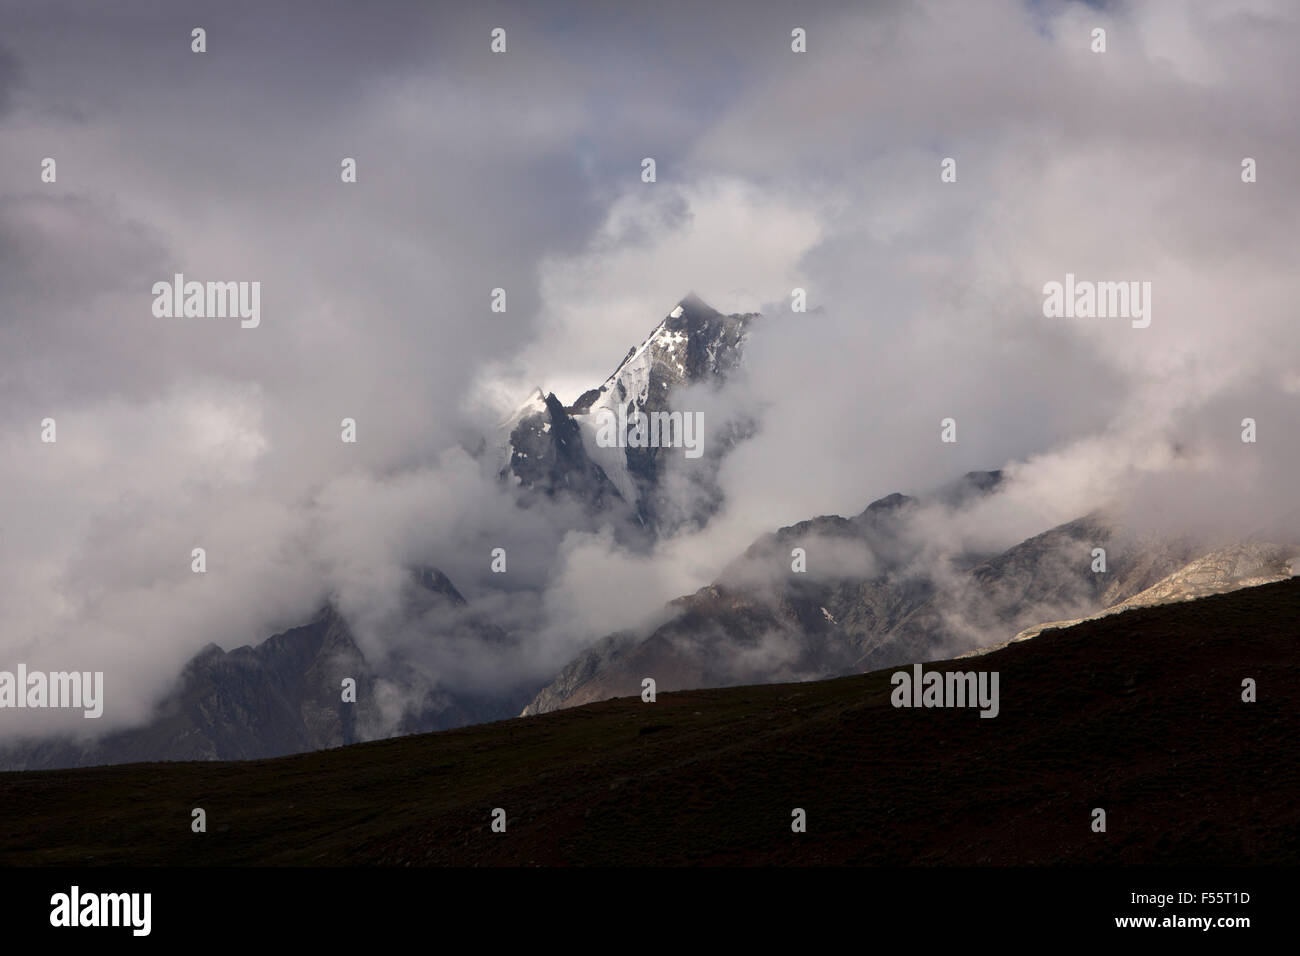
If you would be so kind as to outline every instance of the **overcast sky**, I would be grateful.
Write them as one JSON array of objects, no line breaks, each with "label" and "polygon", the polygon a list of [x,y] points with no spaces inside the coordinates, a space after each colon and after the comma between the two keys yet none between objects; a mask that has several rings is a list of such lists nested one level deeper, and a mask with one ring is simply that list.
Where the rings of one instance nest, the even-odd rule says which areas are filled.
[{"label": "overcast sky", "polygon": [[[356,618],[364,647],[383,643],[376,621],[404,563],[437,562],[468,595],[538,628],[541,668],[709,580],[759,533],[821,513],[853,514],[889,491],[921,492],[972,469],[1007,467],[1017,484],[973,532],[1009,543],[1105,503],[1169,526],[1254,531],[1294,504],[1300,328],[1296,312],[1299,9],[1292,2],[658,3],[0,2],[0,668],[107,670],[111,686],[104,725],[142,719],[187,658],[210,640],[230,649],[300,622],[331,594]],[[690,289],[724,312],[761,311],[744,376],[716,407],[762,408],[762,431],[723,464],[727,509],[704,531],[670,540],[649,557],[618,554],[607,535],[566,534],[564,513],[519,515],[466,452],[538,384],[567,401],[597,385]],[[155,318],[150,287],[179,271],[190,279],[262,282],[261,320]],[[1044,282],[1083,279],[1151,282],[1152,322],[1043,316]],[[517,556],[507,583],[487,575],[487,550],[499,543]],[[52,716],[8,711],[0,735],[52,726]],[[339,442],[341,418],[357,419],[358,444]],[[190,550],[207,549],[208,574],[191,574]],[[957,444],[939,442],[939,421],[957,419]],[[1242,418],[1258,420],[1258,443],[1240,442]],[[357,159],[358,183],[340,182],[342,158]],[[489,311],[493,287],[507,289],[507,313]],[[489,52],[492,28],[507,30],[507,52]],[[207,29],[207,53],[191,52],[192,28]],[[642,158],[657,160],[657,183],[641,182]],[[957,182],[939,181],[943,158],[956,158]],[[1257,160],[1258,182],[1242,183],[1242,158]],[[789,313],[796,285],[815,312]],[[39,441],[45,417],[57,420],[57,443]],[[807,30],[807,53],[791,52],[793,28]],[[57,183],[41,182],[43,158],[57,160]],[[1106,29],[1107,52],[1091,52],[1096,27]]]}]

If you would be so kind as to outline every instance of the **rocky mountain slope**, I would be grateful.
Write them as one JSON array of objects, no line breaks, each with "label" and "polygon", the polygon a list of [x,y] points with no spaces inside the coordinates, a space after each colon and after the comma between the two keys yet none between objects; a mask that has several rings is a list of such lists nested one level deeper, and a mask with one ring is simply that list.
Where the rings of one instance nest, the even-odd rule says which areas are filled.
[{"label": "rocky mountain slope", "polygon": [[[828,515],[783,529],[758,541],[710,586],[672,602],[661,619],[642,631],[612,634],[572,660],[522,712],[526,716],[613,697],[637,695],[646,676],[664,690],[817,679],[887,667],[908,660],[930,661],[1002,644],[1020,633],[1034,633],[1069,614],[1070,623],[1105,612],[1224,591],[1287,577],[1295,546],[1244,544],[1206,554],[1195,541],[1133,536],[1100,515],[1087,516],[1044,532],[996,555],[954,555],[940,562],[922,553],[927,543],[908,523],[927,502],[896,494],[875,502],[854,519]],[[997,489],[999,475],[976,472],[933,497],[947,501]],[[792,549],[806,551],[807,571],[793,571]],[[1108,551],[1106,571],[1093,571],[1094,548]]]},{"label": "rocky mountain slope", "polygon": [[[308,623],[277,634],[255,646],[242,646],[228,652],[211,643],[190,660],[149,723],[86,742],[65,738],[14,742],[0,749],[0,770],[72,767],[151,760],[230,760],[263,758],[341,746],[390,734],[394,724],[392,716],[379,713],[378,675],[357,644],[348,622],[329,604]],[[533,694],[533,686],[515,688],[500,695],[450,694],[404,713],[395,724],[399,733],[421,732],[511,716]],[[465,608],[466,602],[449,579],[436,569],[414,569],[409,582],[406,615],[413,620],[442,608]],[[403,678],[418,678],[418,674],[406,674],[400,661],[384,670],[386,688],[400,692]],[[343,678],[356,681],[355,702],[343,702]],[[436,628],[427,633],[427,641],[439,641],[444,636]],[[507,640],[504,634],[481,633],[485,639]],[[477,623],[480,632],[490,631],[490,625]]]},{"label": "rocky mountain slope", "polygon": [[1187,563],[1148,588],[1128,598],[1109,605],[1100,613],[1084,618],[1046,622],[1019,632],[1013,640],[1029,639],[1049,628],[1067,627],[1089,620],[1135,608],[1183,601],[1284,580],[1300,573],[1300,548],[1293,544],[1281,544],[1262,541],[1248,541],[1216,549]]}]

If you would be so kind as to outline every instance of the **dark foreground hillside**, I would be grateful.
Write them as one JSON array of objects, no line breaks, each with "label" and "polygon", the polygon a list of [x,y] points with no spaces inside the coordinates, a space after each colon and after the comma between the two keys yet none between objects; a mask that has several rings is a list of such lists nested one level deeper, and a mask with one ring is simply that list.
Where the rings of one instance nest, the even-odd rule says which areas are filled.
[{"label": "dark foreground hillside", "polygon": [[[639,864],[1244,864],[1300,862],[1300,776],[1296,758],[1300,673],[1296,655],[1300,578],[1189,603],[1139,610],[1043,635],[985,656],[933,665],[935,669],[999,670],[1001,714],[982,720],[976,710],[894,709],[888,671],[816,683],[669,693],[650,705],[633,696],[531,718],[255,762],[151,764],[0,775],[0,864],[314,864],[452,865]],[[1249,676],[1258,682],[1258,703],[1241,702],[1241,682]],[[191,833],[191,809],[206,809],[208,833]],[[807,812],[807,833],[791,833],[791,809]],[[507,833],[491,832],[491,812],[507,811]],[[1091,812],[1107,811],[1107,833],[1091,832]]]}]

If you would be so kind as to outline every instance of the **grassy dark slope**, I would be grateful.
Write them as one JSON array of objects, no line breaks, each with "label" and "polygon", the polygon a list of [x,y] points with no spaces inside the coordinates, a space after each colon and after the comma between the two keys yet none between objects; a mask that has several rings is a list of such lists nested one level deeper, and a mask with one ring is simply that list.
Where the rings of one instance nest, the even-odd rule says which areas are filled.
[{"label": "grassy dark slope", "polygon": [[[988,720],[973,710],[895,709],[889,705],[889,671],[823,682],[673,693],[650,704],[625,698],[542,716],[265,761],[139,765],[0,775],[0,864],[29,864],[938,864],[1089,863],[1234,864],[1300,862],[1300,780],[1296,758],[1300,671],[1295,654],[1300,578],[1185,604],[1139,610],[1043,635],[983,657],[932,666],[1000,671],[1001,714]],[[1108,833],[1094,834],[1089,827],[1092,807],[1108,811]],[[208,833],[190,832],[192,807],[207,810]],[[489,831],[493,807],[508,811],[508,833]],[[1258,703],[1239,700],[1244,676],[1259,682]],[[807,810],[808,833],[790,832],[793,807]]]}]

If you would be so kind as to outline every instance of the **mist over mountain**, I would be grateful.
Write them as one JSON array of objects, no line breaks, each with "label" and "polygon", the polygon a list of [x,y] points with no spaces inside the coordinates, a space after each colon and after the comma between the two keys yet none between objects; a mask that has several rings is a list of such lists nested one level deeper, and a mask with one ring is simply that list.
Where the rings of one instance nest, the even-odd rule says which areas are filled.
[{"label": "mist over mountain", "polygon": [[[548,711],[639,691],[645,676],[665,690],[818,679],[964,654],[1032,636],[1046,626],[1290,577],[1300,534],[1279,518],[1276,538],[1215,542],[1206,530],[1141,530],[1112,512],[1096,511],[1009,544],[985,524],[1011,507],[1023,521],[1023,483],[1014,470],[973,472],[919,496],[891,493],[853,517],[820,516],[765,534],[723,564],[707,586],[655,603],[653,587],[635,604],[642,573],[672,560],[675,548],[709,538],[708,522],[728,505],[719,479],[731,454],[758,440],[769,406],[751,397],[744,351],[756,314],[722,315],[692,293],[678,302],[604,382],[567,405],[539,388],[465,463],[479,489],[497,501],[512,523],[534,522],[539,541],[593,549],[590,575],[599,583],[606,562],[630,564],[634,572],[611,595],[618,611],[576,630],[553,607],[564,582],[518,573],[518,549],[495,549],[488,573],[514,586],[467,599],[444,571],[415,559],[384,583],[389,599],[360,607],[338,592],[299,624],[257,643],[228,650],[212,642],[188,661],[144,719],[97,737],[71,734],[20,738],[0,750],[4,769],[50,768],[161,759],[248,759],[280,755]],[[709,405],[711,453],[696,472],[680,448],[601,445],[599,421],[617,421],[626,434],[635,413],[692,413],[691,401]],[[591,633],[621,615],[631,626]],[[460,531],[484,543],[491,540],[480,527]],[[1103,571],[1096,570],[1097,548],[1107,552]]]},{"label": "mist over mountain", "polygon": [[[638,693],[646,676],[663,691],[819,679],[960,655],[1030,637],[1049,626],[1281,580],[1300,566],[1300,534],[1280,519],[1275,540],[1246,539],[1213,549],[1204,533],[1165,534],[1127,528],[1117,516],[1096,511],[1003,548],[980,530],[984,512],[996,514],[1017,485],[1005,471],[972,472],[918,497],[892,493],[850,518],[823,515],[765,534],[723,566],[711,584],[644,612],[635,625],[586,642],[580,635],[542,655],[537,638],[548,627],[545,589],[514,591],[506,601],[469,601],[443,571],[423,564],[409,566],[379,618],[359,621],[382,639],[367,646],[334,598],[301,624],[257,643],[227,651],[211,643],[189,661],[145,722],[95,738],[60,736],[20,740],[0,750],[4,769],[34,769],[154,760],[262,758],[502,719]],[[570,407],[540,389],[496,432],[500,447],[477,454],[481,476],[493,478],[511,513],[574,520],[566,535],[600,526],[604,549],[650,566],[675,536],[702,536],[709,518],[726,504],[716,479],[726,452],[754,437],[760,410],[746,411],[749,429],[732,429],[704,479],[690,484],[686,500],[698,509],[689,530],[661,519],[683,485],[672,486],[678,448],[602,447],[593,415],[682,411],[681,396],[698,396],[701,385],[725,396],[728,377],[744,370],[742,347],[753,315],[722,316],[693,294],[682,300],[600,387],[584,392]],[[503,550],[500,575],[507,578],[509,554]]]},{"label": "mist over mountain", "polygon": [[1300,536],[1290,532],[1273,542],[1245,542],[1211,550],[1204,538],[1189,535],[1172,539],[1137,533],[1099,512],[1053,528],[995,554],[974,548],[944,552],[925,536],[926,522],[975,496],[997,494],[1001,473],[973,473],[925,501],[896,494],[873,503],[853,519],[825,516],[785,528],[756,542],[711,585],[672,603],[660,620],[640,630],[611,634],[571,661],[522,713],[528,715],[639,692],[646,676],[662,690],[821,679],[913,662],[945,659],[1031,637],[1050,626],[1062,626],[1135,607],[1168,603],[1283,580],[1300,571]]},{"label": "mist over mountain", "polygon": [[[533,702],[622,692],[646,675],[674,684],[802,678],[1004,642],[1046,623],[1270,579],[1291,566],[1300,356],[1294,284],[1300,199],[1286,165],[1300,146],[1292,117],[1300,24],[1290,4],[827,3],[797,11],[811,46],[794,54],[788,8],[671,2],[647,10],[509,5],[510,53],[487,51],[488,12],[449,22],[435,5],[381,4],[382,15],[330,0],[303,17],[274,3],[105,13],[91,30],[68,30],[79,5],[0,3],[0,489],[0,668],[104,673],[104,716],[30,707],[0,709],[0,746],[15,767],[75,763],[135,755],[260,755],[515,714]],[[261,283],[261,322],[152,314],[150,287],[176,276]],[[1067,278],[1151,284],[1147,327],[1120,316],[1046,315],[1043,288]],[[598,442],[600,412],[702,415],[704,453]],[[200,57],[185,39],[199,11],[213,43]],[[1113,39],[1104,57],[1088,49],[1096,27]],[[446,600],[413,584],[426,571]]]},{"label": "mist over mountain", "polygon": [[[88,740],[75,736],[22,742],[0,751],[4,769],[73,766],[147,759],[249,759],[331,747],[396,734],[427,731],[513,716],[564,659],[539,656],[534,634],[546,624],[540,595],[522,590],[510,596],[508,609],[490,600],[472,606],[439,569],[413,564],[391,590],[394,598],[369,621],[362,610],[360,625],[381,638],[364,648],[341,605],[347,598],[333,597],[306,622],[253,645],[226,651],[212,642],[186,663],[172,687],[142,725]],[[675,498],[666,475],[677,475],[666,448],[601,448],[591,421],[600,409],[648,413],[672,411],[674,387],[689,385],[720,386],[740,362],[744,326],[752,316],[724,316],[689,294],[628,354],[608,380],[566,409],[553,395],[539,392],[499,429],[499,447],[476,455],[481,476],[484,462],[504,461],[496,476],[503,506],[522,513],[542,511],[567,534],[602,523],[622,548],[645,554],[659,536],[681,527],[683,511],[666,507]],[[721,494],[712,483],[721,455],[716,449],[707,470],[687,478],[695,519],[702,525]],[[351,701],[340,691],[345,680],[353,681]],[[509,553],[502,553],[501,572],[508,571]],[[714,442],[738,441],[735,431]],[[665,532],[666,514],[678,519]]]}]

